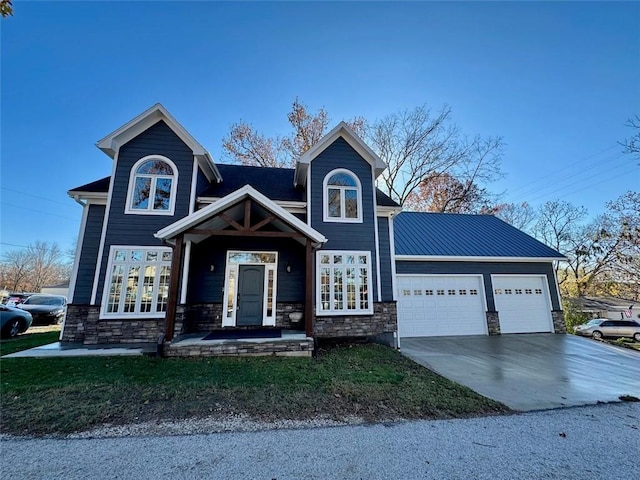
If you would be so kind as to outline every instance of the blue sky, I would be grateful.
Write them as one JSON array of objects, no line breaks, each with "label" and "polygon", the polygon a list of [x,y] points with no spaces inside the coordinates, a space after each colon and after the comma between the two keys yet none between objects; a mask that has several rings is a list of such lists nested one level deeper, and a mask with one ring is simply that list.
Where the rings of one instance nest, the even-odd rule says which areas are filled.
[{"label": "blue sky", "polygon": [[266,134],[287,133],[286,113],[297,96],[313,110],[324,107],[334,123],[360,114],[369,120],[426,103],[436,109],[447,103],[453,108],[454,118],[465,134],[502,135],[507,145],[503,165],[506,177],[491,187],[508,201],[539,203],[560,198],[587,207],[592,215],[604,212],[604,204],[628,190],[639,190],[640,180],[638,161],[623,155],[617,142],[633,133],[624,123],[640,110],[640,3],[588,2],[460,3],[353,3],[76,2],[15,2],[14,17],[1,20],[1,88],[0,253],[40,240],[55,241],[63,248],[70,247],[78,232],[82,208],[65,195],[69,189],[109,175],[112,160],[95,147],[95,142],[159,101],[220,161],[222,139],[233,122],[244,119]]}]

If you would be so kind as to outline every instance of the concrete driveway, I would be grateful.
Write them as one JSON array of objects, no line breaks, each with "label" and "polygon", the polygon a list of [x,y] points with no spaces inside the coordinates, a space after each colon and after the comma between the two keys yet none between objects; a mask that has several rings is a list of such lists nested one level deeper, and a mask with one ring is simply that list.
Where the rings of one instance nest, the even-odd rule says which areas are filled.
[{"label": "concrete driveway", "polygon": [[621,395],[629,395],[640,398],[640,353],[571,335],[543,334],[522,334],[518,335],[401,338],[401,352],[418,363],[458,383],[466,386],[485,396],[499,401],[516,410],[527,411],[617,401]]}]

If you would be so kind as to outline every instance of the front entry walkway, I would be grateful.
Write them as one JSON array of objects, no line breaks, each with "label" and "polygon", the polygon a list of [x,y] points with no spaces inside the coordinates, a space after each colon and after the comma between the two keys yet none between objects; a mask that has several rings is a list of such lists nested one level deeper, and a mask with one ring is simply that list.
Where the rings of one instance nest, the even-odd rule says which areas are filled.
[{"label": "front entry walkway", "polygon": [[458,383],[466,386],[485,396],[501,402],[515,410],[528,411],[618,401],[621,395],[630,395],[640,399],[640,353],[616,347],[571,335],[547,334],[522,334],[516,335],[402,338],[400,352],[418,363]]}]

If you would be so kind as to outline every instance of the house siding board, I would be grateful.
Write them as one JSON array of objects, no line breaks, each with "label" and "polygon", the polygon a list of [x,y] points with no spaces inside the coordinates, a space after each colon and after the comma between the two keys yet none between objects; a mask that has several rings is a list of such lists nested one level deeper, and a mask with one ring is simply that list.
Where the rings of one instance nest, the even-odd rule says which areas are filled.
[{"label": "house siding board", "polygon": [[209,188],[210,184],[206,177],[200,168],[199,167],[197,172],[196,189],[196,196],[200,196]]},{"label": "house siding board", "polygon": [[378,217],[379,246],[380,258],[381,294],[382,293],[382,302],[388,302],[393,300],[392,271],[389,236],[389,219],[385,217]]},{"label": "house siding board", "polygon": [[[339,138],[311,161],[311,226],[325,236],[329,240],[324,244],[323,249],[332,250],[355,250],[370,251],[372,260],[372,286],[377,284],[375,231],[374,217],[375,213],[375,204],[373,196],[372,175],[372,166],[365,160],[342,138]],[[326,175],[331,171],[339,168],[345,168],[349,170],[359,178],[362,189],[362,223],[323,222],[323,182]]]},{"label": "house siding board", "polygon": [[436,261],[430,262],[408,261],[396,261],[396,274],[447,274],[452,275],[461,274],[482,274],[487,300],[487,307],[489,311],[495,311],[495,304],[491,279],[491,274],[532,275],[545,275],[546,277],[553,310],[560,310],[560,302],[555,284],[553,265],[548,262],[444,262]]},{"label": "house siding board", "polygon": [[[252,251],[273,251],[278,252],[277,282],[277,302],[304,302],[305,272],[305,250],[303,246],[293,240],[287,239],[257,238],[243,237],[212,237],[192,247],[189,281],[188,303],[193,304],[222,302],[226,267],[226,256],[228,250]],[[287,263],[293,268],[289,274],[286,270]],[[215,271],[211,272],[210,265],[215,265]]]},{"label": "house siding board", "polygon": [[468,256],[552,258],[564,258],[559,253],[523,232],[497,218],[490,215],[447,214],[418,212],[401,212],[394,220],[396,255]]},{"label": "house siding board", "polygon": [[[160,121],[121,147],[118,155],[107,228],[99,278],[97,302],[101,301],[110,248],[113,245],[162,246],[162,242],[154,237],[154,233],[188,214],[193,164],[193,152],[164,122]],[[146,156],[155,154],[165,156],[174,162],[178,171],[178,182],[174,215],[147,215],[125,214],[126,201],[131,169],[136,162]]]},{"label": "house siding board", "polygon": [[96,262],[98,253],[103,222],[106,206],[100,205],[90,204],[84,208],[89,208],[87,215],[78,268],[75,288],[75,292],[71,292],[74,303],[87,304],[90,302]]}]

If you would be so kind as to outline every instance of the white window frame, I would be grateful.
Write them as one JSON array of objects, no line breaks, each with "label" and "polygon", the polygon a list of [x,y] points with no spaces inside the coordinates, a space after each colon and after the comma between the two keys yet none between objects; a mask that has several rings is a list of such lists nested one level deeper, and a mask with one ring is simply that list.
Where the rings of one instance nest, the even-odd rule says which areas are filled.
[{"label": "white window frame", "polygon": [[[331,171],[324,177],[323,184],[323,222],[353,223],[362,223],[363,214],[362,211],[363,206],[362,197],[362,188],[360,180],[356,174],[347,169],[339,168]],[[329,198],[328,189],[330,188],[340,190],[340,201],[341,217],[329,217]],[[345,210],[345,190],[356,190],[357,213],[357,217],[351,218],[346,217]],[[355,187],[347,186],[336,186],[328,184],[329,179],[334,175],[340,173],[345,174],[352,178],[357,183]]]},{"label": "white window frame", "polygon": [[[374,302],[371,257],[371,251],[353,251],[331,250],[318,250],[316,253],[316,315],[321,316],[340,316],[363,315],[372,315]],[[347,255],[366,256],[366,268],[368,296],[368,308],[364,309],[350,309],[346,308],[347,296],[347,282],[343,281],[342,297],[344,309],[335,309],[335,302],[333,284],[333,271],[340,268],[343,272],[343,279],[346,278],[346,268],[351,266],[354,268],[363,268],[360,263],[350,264],[343,263],[340,265],[334,265],[332,260],[329,264],[321,264],[321,255],[330,255],[333,260],[334,255],[342,255],[344,259]],[[322,301],[321,280],[321,268],[330,267],[330,283],[332,286],[330,293],[329,309],[324,309]],[[359,290],[357,280],[359,275],[356,275],[356,293]]]},{"label": "white window frame", "polygon": [[[222,327],[236,327],[237,302],[239,281],[239,267],[242,265],[263,265],[265,269],[263,291],[263,326],[276,326],[277,286],[277,280],[278,252],[272,251],[258,251],[228,250],[226,257],[225,275],[222,308]],[[231,262],[231,256],[235,254],[244,254],[242,253],[255,254],[268,254],[275,255],[275,261],[272,263],[254,262]],[[268,315],[268,281],[270,272],[272,272],[273,278],[272,305],[272,310],[271,315]],[[228,310],[228,299],[230,284],[230,275],[232,271],[234,275],[234,286],[235,290],[232,301],[232,309],[230,313]]]},{"label": "white window frame", "polygon": [[[123,279],[123,288],[120,295],[118,311],[114,312],[108,312],[109,300],[113,271],[113,266],[117,263],[125,266],[123,278],[126,279],[128,270],[131,265],[140,265],[141,269],[141,274],[140,278],[144,279],[144,267],[152,263],[147,263],[144,258],[147,251],[153,251],[158,252],[158,260],[152,264],[160,267],[165,266],[171,267],[171,261],[162,261],[162,254],[166,252],[172,253],[172,249],[167,247],[147,246],[112,245],[109,252],[109,256],[103,289],[103,295],[100,313],[100,319],[105,319],[126,317],[128,319],[145,318],[165,318],[166,312],[156,312],[155,308],[157,304],[157,293],[161,268],[157,268],[154,280],[153,291],[152,312],[141,312],[140,309],[142,297],[142,289],[144,285],[144,281],[139,280],[136,295],[136,304],[133,312],[124,312],[123,309],[125,297],[125,287]],[[136,250],[140,250],[144,253],[142,262],[131,262],[129,253]],[[127,260],[120,262],[115,262],[115,253],[122,250],[127,251]]]},{"label": "white window frame", "polygon": [[[162,155],[150,155],[142,158],[135,163],[131,169],[125,208],[125,214],[144,215],[174,215],[178,181],[178,170],[174,162]],[[151,160],[158,160],[166,163],[173,169],[173,175],[145,174],[140,174],[140,176],[152,176],[152,185],[149,197],[148,207],[145,209],[137,208],[133,208],[132,203],[135,190],[136,178],[138,177],[137,170],[143,163]],[[169,203],[169,209],[165,210],[157,210],[153,209],[153,201],[158,178],[168,178],[172,179]]]}]

